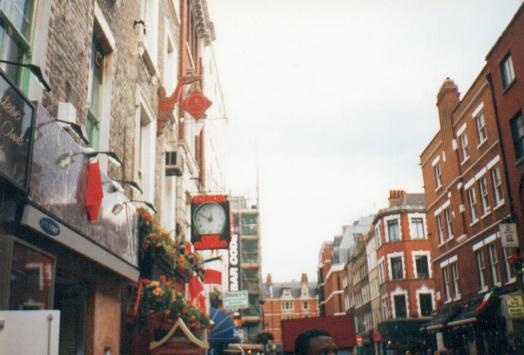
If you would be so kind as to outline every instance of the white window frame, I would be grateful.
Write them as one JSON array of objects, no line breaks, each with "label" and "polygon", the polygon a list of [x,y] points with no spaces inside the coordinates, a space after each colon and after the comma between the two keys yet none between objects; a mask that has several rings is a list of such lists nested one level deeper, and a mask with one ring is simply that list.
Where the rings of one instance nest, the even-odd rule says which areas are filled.
[{"label": "white window frame", "polygon": [[477,146],[478,147],[480,147],[483,143],[487,141],[487,132],[485,116],[483,112],[484,111],[480,111],[475,117],[475,121],[477,129],[477,137],[479,142]]},{"label": "white window frame", "polygon": [[486,246],[490,263],[490,268],[493,284],[496,286],[502,286],[501,272],[500,268],[501,264],[499,256],[497,252],[496,242],[495,244],[493,239],[493,242],[486,244]]},{"label": "white window frame", "polygon": [[433,166],[435,178],[436,186],[435,190],[437,190],[441,188],[442,186],[442,172],[440,167],[440,163],[438,163]]},{"label": "white window frame", "polygon": [[[421,213],[411,213],[413,214],[409,214],[409,224],[410,232],[409,232],[411,239],[419,240],[423,239],[427,239],[427,232],[426,219],[425,214]],[[423,237],[421,238],[417,236],[415,238],[412,228],[413,219],[421,219],[422,221],[422,227]]]},{"label": "white window frame", "polygon": [[[113,71],[113,61],[117,54],[116,42],[108,22],[105,18],[98,4],[95,1],[94,12],[94,21],[100,29],[103,42],[104,42],[107,47],[107,52],[104,58],[103,80],[102,89],[103,95],[101,107],[99,142],[98,151],[109,151],[110,130],[111,120],[111,103],[112,93]],[[107,174],[108,170],[108,160],[106,156],[100,155],[98,159],[100,163],[100,168],[102,172]],[[90,88],[88,88],[88,93],[90,93]],[[89,80],[89,85],[91,84],[91,80]]]},{"label": "white window frame", "polygon": [[496,204],[495,208],[502,205],[504,202],[503,190],[500,169],[497,165],[497,167],[494,167],[491,171],[491,175],[493,186]]},{"label": "white window frame", "polygon": [[378,260],[379,274],[379,283],[382,284],[386,282],[385,263],[384,257],[382,257]]},{"label": "white window frame", "polygon": [[401,258],[402,270],[402,278],[400,279],[394,279],[397,280],[401,280],[406,278],[406,267],[405,263],[404,252],[392,252],[394,253],[390,253],[387,255],[388,267],[388,272],[389,280],[393,280],[391,259],[400,257]]},{"label": "white window frame", "polygon": [[140,37],[139,44],[142,49],[142,55],[147,57],[146,63],[153,67],[149,68],[153,75],[157,75],[158,71],[158,37],[159,27],[160,5],[159,0],[142,0],[141,5],[141,18],[146,25],[141,27],[142,32]]},{"label": "white window frame", "polygon": [[485,276],[486,267],[486,263],[484,254],[483,249],[485,248],[480,248],[476,250],[475,251],[475,258],[476,260],[479,277],[479,292],[483,292],[487,290],[488,287],[487,284]]},{"label": "white window frame", "polygon": [[470,210],[470,214],[472,222],[470,223],[472,224],[476,223],[479,219],[479,215],[477,210],[476,208],[477,202],[475,188],[476,187],[472,186],[467,190],[468,199]]},{"label": "white window frame", "polygon": [[428,250],[416,250],[412,252],[412,258],[413,268],[415,275],[416,278],[420,278],[418,274],[418,272],[416,264],[416,257],[419,256],[425,256],[427,257],[428,269],[428,278],[433,278],[432,272],[431,261],[431,252]]},{"label": "white window frame", "polygon": [[453,223],[452,218],[453,218],[452,214],[451,207],[447,206],[449,207],[444,208],[443,212],[444,216],[444,219],[446,227],[447,240],[453,239],[454,238],[453,231]]},{"label": "white window frame", "polygon": [[515,74],[511,54],[506,55],[500,65],[502,82],[504,90],[510,87],[511,85],[515,80]]},{"label": "white window frame", "polygon": [[284,288],[282,291],[282,298],[289,298],[293,295],[291,295],[291,290],[288,288]]},{"label": "white window frame", "polygon": [[467,136],[468,135],[464,132],[465,133],[460,134],[459,138],[461,153],[461,164],[465,163],[470,157],[469,148],[469,144]]},{"label": "white window frame", "polygon": [[416,298],[418,313],[420,317],[427,317],[429,316],[424,316],[422,315],[420,299],[420,294],[431,294],[432,300],[432,307],[433,313],[436,309],[435,290],[430,288],[425,284],[422,285],[422,286],[416,289]]},{"label": "white window frame", "polygon": [[390,296],[392,308],[392,311],[393,319],[397,319],[395,304],[395,300],[394,297],[397,296],[404,296],[406,308],[406,319],[410,317],[409,310],[409,306],[408,291],[398,286],[397,286],[394,291],[391,292]]},{"label": "white window frame", "polygon": [[375,234],[376,246],[377,248],[382,245],[381,227],[381,222],[382,221],[378,220],[376,225],[375,226]]},{"label": "white window frame", "polygon": [[485,216],[491,212],[491,207],[489,201],[489,196],[487,183],[487,178],[484,176],[479,179],[479,188],[480,192],[481,202],[482,211],[483,213],[481,217]]},{"label": "white window frame", "polygon": [[403,240],[403,236],[402,235],[400,215],[390,215],[392,216],[385,217],[384,220],[384,227],[385,225],[384,231],[385,237],[385,241],[390,242],[391,242],[389,234],[389,227],[388,222],[391,221],[396,220],[397,222],[399,235],[399,239],[393,241],[399,241]]},{"label": "white window frame", "polygon": [[390,315],[389,308],[388,297],[387,295],[383,295],[381,300],[381,304],[380,304],[382,320],[388,320]]},{"label": "white window frame", "polygon": [[135,142],[141,142],[143,143],[134,145],[138,147],[135,151],[135,165],[134,178],[141,186],[143,193],[140,197],[139,192],[133,192],[134,197],[154,204],[155,186],[156,134],[156,117],[154,112],[142,91],[137,84],[136,99],[136,110],[135,125],[136,129],[135,136]]},{"label": "white window frame", "polygon": [[445,242],[445,238],[443,225],[442,220],[442,214],[437,214],[436,216],[435,214],[435,219],[439,241],[439,246],[443,245]]}]

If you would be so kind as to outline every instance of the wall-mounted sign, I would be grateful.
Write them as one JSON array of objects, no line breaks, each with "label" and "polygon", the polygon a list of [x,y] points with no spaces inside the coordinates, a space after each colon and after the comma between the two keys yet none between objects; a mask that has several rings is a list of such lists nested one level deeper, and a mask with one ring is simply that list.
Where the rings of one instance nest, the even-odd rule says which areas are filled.
[{"label": "wall-mounted sign", "polygon": [[240,288],[240,256],[239,239],[238,235],[235,231],[232,235],[231,241],[229,246],[228,269],[228,291],[238,291]]},{"label": "wall-mounted sign", "polygon": [[517,233],[516,223],[500,223],[499,226],[499,230],[501,238],[501,243],[503,248],[518,247],[519,245],[519,241]]},{"label": "wall-mounted sign", "polygon": [[24,191],[27,191],[28,179],[28,173],[30,165],[33,138],[34,134],[34,108],[21,92],[11,83],[0,69],[0,174],[9,181]]},{"label": "wall-mounted sign", "polygon": [[508,294],[503,296],[505,303],[507,312],[510,319],[519,319],[524,318],[524,299],[522,293],[518,293],[514,294]]},{"label": "wall-mounted sign", "polygon": [[60,233],[60,228],[57,222],[50,218],[46,217],[42,217],[39,221],[39,224],[43,231],[50,235],[51,236],[58,236]]},{"label": "wall-mounted sign", "polygon": [[247,290],[243,290],[241,291],[229,292],[225,292],[223,296],[223,307],[226,309],[235,311],[237,310],[249,308],[249,295]]},{"label": "wall-mounted sign", "polygon": [[192,198],[191,212],[192,220],[191,232],[192,236],[191,240],[196,250],[209,249],[227,249],[231,240],[230,225],[230,212],[229,203],[225,195],[199,195]]}]

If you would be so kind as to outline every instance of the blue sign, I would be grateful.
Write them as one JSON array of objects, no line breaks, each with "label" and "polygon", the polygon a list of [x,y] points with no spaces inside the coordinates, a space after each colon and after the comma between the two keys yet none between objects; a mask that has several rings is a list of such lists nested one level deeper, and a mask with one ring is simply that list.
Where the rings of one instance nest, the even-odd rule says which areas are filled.
[{"label": "blue sign", "polygon": [[58,236],[60,233],[60,228],[57,222],[51,219],[46,217],[42,217],[39,222],[40,226],[44,232],[45,231],[48,234],[52,236]]}]

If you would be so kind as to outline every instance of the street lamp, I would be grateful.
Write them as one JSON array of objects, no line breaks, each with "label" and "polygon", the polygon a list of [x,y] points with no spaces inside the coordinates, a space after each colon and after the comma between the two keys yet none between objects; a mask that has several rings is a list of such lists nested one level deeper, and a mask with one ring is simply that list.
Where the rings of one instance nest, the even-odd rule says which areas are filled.
[{"label": "street lamp", "polygon": [[143,192],[139,185],[135,182],[134,181],[120,180],[112,180],[112,182],[117,183],[123,185],[128,185],[133,191],[138,192],[142,194]]},{"label": "street lamp", "polygon": [[38,139],[40,134],[38,131],[38,128],[51,123],[56,122],[62,123],[68,125],[72,132],[79,138],[87,145],[89,144],[89,141],[82,127],[82,126],[79,125],[73,122],[63,120],[55,119],[38,125],[36,129],[37,129],[38,135],[39,136],[34,139]]},{"label": "street lamp", "polygon": [[107,155],[109,160],[114,164],[120,167],[124,164],[122,162],[114,152],[108,151],[95,151],[93,152],[89,152],[65,153],[59,156],[57,160],[57,164],[64,169],[70,166],[74,161],[74,156],[83,155],[89,158],[95,157],[100,154]]},{"label": "street lamp", "polygon": [[45,90],[45,91],[50,92],[51,88],[48,82],[47,78],[39,66],[32,64],[23,63],[15,62],[7,60],[0,60],[0,63],[22,67],[26,68],[35,76],[39,83]]},{"label": "street lamp", "polygon": [[123,209],[125,204],[132,203],[140,203],[145,205],[148,210],[154,214],[158,212],[157,211],[154,206],[154,205],[149,202],[141,200],[131,200],[127,201],[123,201],[125,202],[115,204],[112,209],[112,213],[117,216]]}]

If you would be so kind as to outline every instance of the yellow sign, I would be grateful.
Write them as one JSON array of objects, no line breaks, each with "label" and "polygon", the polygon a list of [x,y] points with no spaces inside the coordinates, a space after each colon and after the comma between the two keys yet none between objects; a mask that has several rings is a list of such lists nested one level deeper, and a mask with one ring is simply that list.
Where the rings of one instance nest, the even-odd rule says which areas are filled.
[{"label": "yellow sign", "polygon": [[524,301],[522,293],[518,293],[520,294],[504,295],[505,299],[507,311],[509,316],[509,318],[513,319],[520,318],[524,318]]}]

